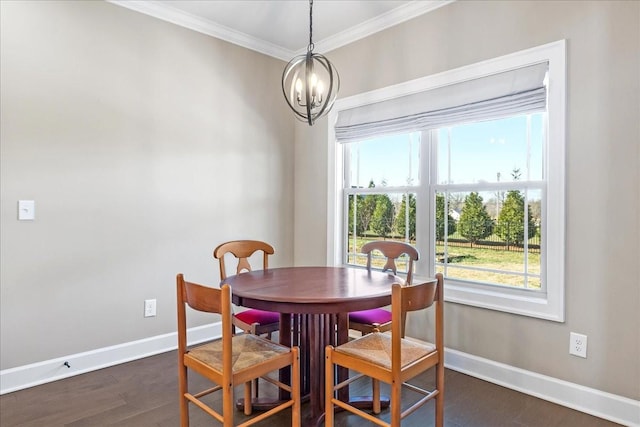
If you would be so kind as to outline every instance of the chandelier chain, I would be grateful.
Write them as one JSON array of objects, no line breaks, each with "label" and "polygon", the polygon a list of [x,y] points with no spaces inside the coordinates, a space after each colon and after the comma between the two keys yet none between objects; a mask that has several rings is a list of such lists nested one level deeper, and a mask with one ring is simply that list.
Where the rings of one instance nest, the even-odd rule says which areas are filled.
[{"label": "chandelier chain", "polygon": [[312,37],[313,25],[312,18],[313,0],[310,0],[310,4],[309,13],[310,14],[309,19],[309,44],[307,50],[309,52],[313,51],[314,47],[313,40],[312,42]]}]

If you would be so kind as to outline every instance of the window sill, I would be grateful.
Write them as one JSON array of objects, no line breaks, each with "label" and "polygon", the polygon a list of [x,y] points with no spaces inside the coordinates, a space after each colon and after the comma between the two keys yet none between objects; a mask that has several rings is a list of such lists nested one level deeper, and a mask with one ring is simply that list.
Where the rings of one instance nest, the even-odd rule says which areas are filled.
[{"label": "window sill", "polygon": [[[544,293],[528,291],[520,289],[497,288],[479,285],[472,285],[446,278],[444,295],[445,301],[515,314],[558,322],[564,322],[564,308],[563,300],[556,295],[551,295]],[[414,282],[420,281],[421,277],[414,277]]]}]

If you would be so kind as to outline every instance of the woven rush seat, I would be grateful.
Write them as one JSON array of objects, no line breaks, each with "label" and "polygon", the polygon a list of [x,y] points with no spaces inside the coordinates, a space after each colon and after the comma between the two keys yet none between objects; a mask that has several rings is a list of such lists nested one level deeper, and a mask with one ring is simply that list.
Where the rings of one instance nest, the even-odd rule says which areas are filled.
[{"label": "woven rush seat", "polygon": [[[272,359],[276,355],[289,353],[290,349],[280,345],[272,341],[262,339],[252,334],[240,334],[232,337],[232,370],[235,372],[250,368],[256,365]],[[184,356],[196,359],[209,365],[215,369],[222,370],[223,350],[223,346],[222,340],[209,343],[195,347]]]},{"label": "woven rush seat", "polygon": [[[387,333],[374,332],[366,335],[361,338],[346,343],[334,349],[335,352],[344,353],[359,358],[390,370],[392,366],[392,342],[391,335]],[[414,339],[409,340],[404,337],[401,341],[402,352],[401,353],[401,367],[405,367],[411,363],[427,355],[436,351],[436,345],[426,342],[421,343]]]}]

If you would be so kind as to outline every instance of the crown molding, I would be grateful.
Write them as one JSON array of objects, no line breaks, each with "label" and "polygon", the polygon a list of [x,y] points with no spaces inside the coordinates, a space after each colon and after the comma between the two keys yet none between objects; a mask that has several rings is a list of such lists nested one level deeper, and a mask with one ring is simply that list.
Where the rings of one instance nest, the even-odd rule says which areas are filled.
[{"label": "crown molding", "polygon": [[295,53],[290,50],[251,36],[233,29],[193,15],[161,3],[147,0],[106,0],[107,2],[120,6],[190,29],[237,45],[283,60],[288,61]]},{"label": "crown molding", "polygon": [[[346,45],[381,31],[442,7],[448,4],[452,3],[457,0],[422,0],[418,1],[412,1],[402,6],[396,8],[386,13],[373,18],[342,32],[336,34],[314,43],[315,49],[324,52],[330,51]],[[305,53],[306,49],[295,52],[297,54]]]},{"label": "crown molding", "polygon": [[[295,51],[273,44],[222,25],[177,9],[157,1],[145,0],[106,0],[107,2],[133,10],[225,41],[286,61],[297,55],[304,53],[306,49]],[[428,0],[426,1],[413,1],[337,34],[314,43],[316,50],[326,52],[343,46],[446,5],[456,0]]]}]

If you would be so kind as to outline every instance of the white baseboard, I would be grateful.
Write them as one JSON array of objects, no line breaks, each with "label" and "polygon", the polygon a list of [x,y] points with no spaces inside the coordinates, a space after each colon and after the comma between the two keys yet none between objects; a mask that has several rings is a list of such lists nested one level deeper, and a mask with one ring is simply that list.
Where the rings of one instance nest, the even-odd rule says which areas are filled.
[{"label": "white baseboard", "polygon": [[445,358],[445,366],[450,369],[527,394],[583,412],[630,427],[640,427],[640,401],[635,400],[536,373],[475,356],[451,349],[446,349]]},{"label": "white baseboard", "polygon": [[[177,349],[177,333],[169,333],[135,341],[94,350],[36,363],[3,370],[0,371],[0,395],[104,368],[154,355]],[[188,344],[193,344],[221,337],[221,322],[188,329]],[[69,367],[64,364],[68,361]]]},{"label": "white baseboard", "polygon": [[[640,401],[627,398],[521,369],[451,349],[446,349],[445,364],[447,368],[577,410],[630,427],[640,427]],[[176,349],[177,345],[177,333],[166,334],[41,362],[0,371],[0,395],[50,382]],[[189,345],[221,337],[221,323],[216,323],[190,329],[188,335]],[[64,362],[68,362],[70,367],[65,367]]]}]

